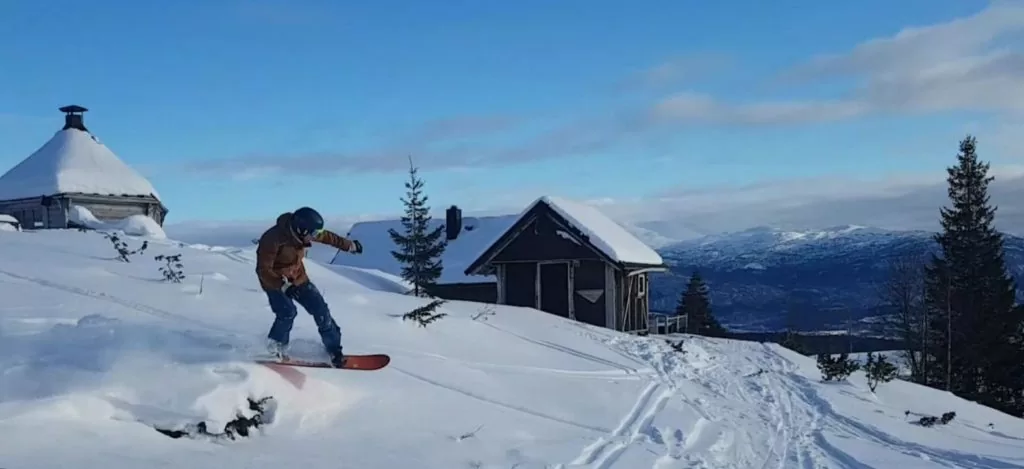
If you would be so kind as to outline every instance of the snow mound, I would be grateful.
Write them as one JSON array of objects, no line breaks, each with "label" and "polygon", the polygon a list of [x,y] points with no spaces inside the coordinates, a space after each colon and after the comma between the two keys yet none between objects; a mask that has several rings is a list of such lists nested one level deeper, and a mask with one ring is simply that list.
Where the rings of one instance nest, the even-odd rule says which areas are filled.
[{"label": "snow mound", "polygon": [[113,222],[105,222],[98,219],[85,207],[78,205],[72,205],[69,210],[69,221],[74,224],[95,230],[101,230],[120,231],[128,235],[146,237],[156,239],[166,239],[166,234],[159,224],[149,216],[136,214]]},{"label": "snow mound", "polygon": [[0,177],[0,200],[7,200],[67,193],[75,193],[127,196],[150,196],[159,199],[158,193],[149,181],[127,165],[116,155],[89,132],[72,128],[57,131],[53,137],[19,164]]},{"label": "snow mound", "polygon": [[[5,467],[147,467],[161,465],[234,468],[343,467],[504,468],[763,468],[1022,468],[1024,421],[938,391],[902,381],[885,382],[872,394],[861,371],[840,383],[821,383],[814,360],[772,344],[685,336],[632,336],[584,325],[532,309],[454,301],[440,307],[448,315],[424,328],[399,316],[429,300],[391,292],[364,277],[374,272],[306,261],[311,277],[333,310],[349,353],[387,353],[393,358],[389,367],[373,372],[254,365],[274,316],[256,282],[252,250],[190,248],[163,241],[125,263],[112,258],[110,243],[96,232],[48,230],[31,233],[5,233],[0,255],[0,463]],[[246,411],[247,400],[270,397],[275,401],[263,424],[247,438],[231,441],[172,439],[156,430],[206,423],[214,433]],[[315,323],[301,310],[292,332],[292,355],[312,359],[323,357]],[[185,277],[181,284],[165,282],[152,255],[181,253]],[[921,415],[938,415],[956,411],[955,420],[932,428],[912,424]],[[215,272],[220,281],[206,282],[201,296],[193,287]]]}]

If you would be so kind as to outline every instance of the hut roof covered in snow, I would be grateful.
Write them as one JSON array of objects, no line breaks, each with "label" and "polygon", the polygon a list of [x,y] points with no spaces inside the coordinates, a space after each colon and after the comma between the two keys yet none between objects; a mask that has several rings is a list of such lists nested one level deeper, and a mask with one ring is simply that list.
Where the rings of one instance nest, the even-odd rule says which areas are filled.
[{"label": "hut roof covered in snow", "polygon": [[25,159],[0,177],[0,201],[63,194],[84,194],[134,197],[149,196],[159,199],[158,193],[148,180],[125,163],[85,128],[82,113],[87,110],[79,106],[66,106],[59,109],[66,114],[64,127],[55,133],[52,138]]}]

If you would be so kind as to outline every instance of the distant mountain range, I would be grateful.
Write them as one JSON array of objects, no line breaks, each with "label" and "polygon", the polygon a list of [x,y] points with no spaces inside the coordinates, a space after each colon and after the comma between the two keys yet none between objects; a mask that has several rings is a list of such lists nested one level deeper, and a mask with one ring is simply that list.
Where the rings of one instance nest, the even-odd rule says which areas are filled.
[{"label": "distant mountain range", "polygon": [[[803,330],[842,329],[849,323],[865,325],[865,319],[878,315],[878,286],[887,280],[890,259],[909,254],[933,252],[938,249],[930,231],[896,231],[851,225],[811,231],[791,231],[762,227],[663,245],[657,249],[670,266],[670,272],[651,277],[651,307],[653,311],[673,312],[680,294],[692,272],[697,269],[708,283],[714,310],[722,321],[733,329],[747,331],[778,330],[790,323]],[[1011,273],[1021,281],[1024,270],[1024,238],[1005,234],[1006,260]]]}]

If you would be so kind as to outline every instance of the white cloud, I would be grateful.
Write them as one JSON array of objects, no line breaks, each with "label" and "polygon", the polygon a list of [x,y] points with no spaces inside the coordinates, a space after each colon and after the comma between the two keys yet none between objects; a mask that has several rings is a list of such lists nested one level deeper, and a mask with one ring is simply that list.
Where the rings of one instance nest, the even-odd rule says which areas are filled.
[{"label": "white cloud", "polygon": [[1024,3],[996,2],[974,15],[934,25],[906,28],[890,36],[868,40],[843,53],[819,56],[782,74],[780,82],[801,86],[809,82],[819,83],[839,79],[853,79],[854,85],[841,95],[825,100],[768,100],[761,102],[734,104],[721,101],[712,96],[685,91],[669,96],[654,105],[650,115],[655,121],[703,121],[717,123],[752,125],[805,123],[840,120],[872,114],[915,114],[954,111],[976,111],[1000,113],[1024,111],[1024,55],[1021,48],[1024,37]]},{"label": "white cloud", "polygon": [[[778,181],[728,188],[680,191],[634,200],[604,200],[595,202],[609,215],[621,221],[653,230],[668,238],[685,239],[710,234],[741,230],[756,226],[770,226],[787,229],[810,229],[849,224],[865,225],[898,230],[917,229],[938,230],[939,208],[948,205],[944,170],[930,173],[909,174],[875,180],[838,177],[828,177]],[[996,224],[1000,229],[1024,236],[1024,166],[992,167],[990,174],[996,177],[990,189],[992,203],[998,206]]]}]

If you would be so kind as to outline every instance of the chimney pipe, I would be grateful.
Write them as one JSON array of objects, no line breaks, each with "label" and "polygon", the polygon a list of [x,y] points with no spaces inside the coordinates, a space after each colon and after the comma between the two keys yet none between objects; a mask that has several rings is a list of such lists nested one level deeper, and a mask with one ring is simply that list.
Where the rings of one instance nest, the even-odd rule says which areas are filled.
[{"label": "chimney pipe", "polygon": [[462,229],[462,218],[461,209],[454,205],[451,205],[446,211],[446,240],[450,241],[457,238]]},{"label": "chimney pipe", "polygon": [[70,105],[59,108],[60,111],[65,113],[65,124],[62,130],[75,129],[87,132],[88,131],[84,124],[84,118],[83,113],[89,111],[86,108],[75,105]]}]

